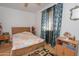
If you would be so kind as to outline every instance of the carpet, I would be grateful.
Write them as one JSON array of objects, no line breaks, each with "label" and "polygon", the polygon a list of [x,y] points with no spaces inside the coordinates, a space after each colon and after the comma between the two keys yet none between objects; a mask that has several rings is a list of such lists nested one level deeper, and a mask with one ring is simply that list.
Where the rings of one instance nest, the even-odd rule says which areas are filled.
[{"label": "carpet", "polygon": [[54,55],[50,53],[48,49],[42,48],[40,48],[36,50],[31,52],[26,55],[23,56],[54,56]]}]

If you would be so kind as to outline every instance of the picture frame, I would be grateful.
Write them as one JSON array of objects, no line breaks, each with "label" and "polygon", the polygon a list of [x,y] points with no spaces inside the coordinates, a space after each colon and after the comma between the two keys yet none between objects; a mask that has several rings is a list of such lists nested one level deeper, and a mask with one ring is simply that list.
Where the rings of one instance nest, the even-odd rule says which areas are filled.
[{"label": "picture frame", "polygon": [[76,6],[70,10],[70,19],[73,20],[79,20],[79,6]]}]

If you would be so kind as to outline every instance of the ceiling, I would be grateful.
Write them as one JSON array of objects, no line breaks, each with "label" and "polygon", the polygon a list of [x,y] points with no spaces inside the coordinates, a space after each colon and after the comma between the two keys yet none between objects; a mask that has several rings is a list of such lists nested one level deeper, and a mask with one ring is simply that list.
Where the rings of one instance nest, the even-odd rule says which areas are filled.
[{"label": "ceiling", "polygon": [[54,3],[40,3],[40,5],[37,5],[37,3],[28,3],[28,4],[25,8],[25,5],[24,7],[25,3],[0,3],[0,6],[10,8],[16,9],[24,11],[32,12],[36,12],[43,9],[44,8],[52,4]]}]

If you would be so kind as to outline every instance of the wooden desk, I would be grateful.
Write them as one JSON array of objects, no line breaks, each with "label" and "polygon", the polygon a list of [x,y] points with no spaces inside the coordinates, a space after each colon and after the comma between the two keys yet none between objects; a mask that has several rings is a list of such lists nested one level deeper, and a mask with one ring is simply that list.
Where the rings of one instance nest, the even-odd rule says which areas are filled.
[{"label": "wooden desk", "polygon": [[[67,39],[64,37],[59,37],[57,38],[56,47],[56,51],[57,55],[64,56],[62,55],[71,56],[77,55],[77,47],[78,43],[77,40],[73,40],[75,41]],[[72,48],[72,46],[73,46],[75,50],[73,50],[68,47],[70,44]],[[75,44],[75,48],[74,46]]]}]

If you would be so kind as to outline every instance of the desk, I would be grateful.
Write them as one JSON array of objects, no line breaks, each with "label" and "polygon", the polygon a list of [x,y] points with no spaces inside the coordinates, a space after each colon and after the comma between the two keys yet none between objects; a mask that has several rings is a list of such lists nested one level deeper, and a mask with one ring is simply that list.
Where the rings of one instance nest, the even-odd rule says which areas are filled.
[{"label": "desk", "polygon": [[78,43],[77,40],[71,40],[67,39],[64,37],[59,37],[57,38],[56,47],[56,51],[57,55],[63,56],[64,55],[69,56],[73,56],[77,55],[77,47]]}]

